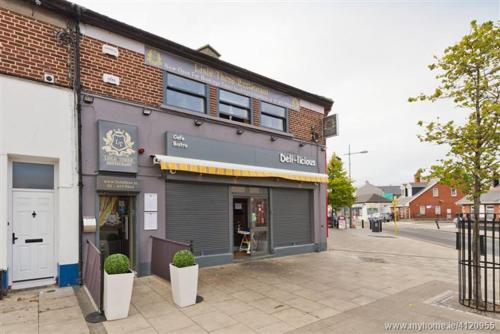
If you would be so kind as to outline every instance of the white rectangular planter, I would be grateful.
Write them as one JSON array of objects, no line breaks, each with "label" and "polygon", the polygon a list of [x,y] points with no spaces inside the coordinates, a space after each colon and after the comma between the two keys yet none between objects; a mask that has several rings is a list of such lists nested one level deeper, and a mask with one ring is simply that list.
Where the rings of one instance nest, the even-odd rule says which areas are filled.
[{"label": "white rectangular planter", "polygon": [[128,316],[129,308],[131,300],[134,278],[134,272],[110,275],[104,272],[104,291],[103,302],[104,312],[107,320],[113,320],[125,318]]},{"label": "white rectangular planter", "polygon": [[181,307],[185,307],[196,303],[197,290],[198,278],[198,271],[199,267],[198,264],[189,267],[179,268],[171,264],[169,264],[170,270],[171,287],[172,291],[173,299],[176,304]]}]

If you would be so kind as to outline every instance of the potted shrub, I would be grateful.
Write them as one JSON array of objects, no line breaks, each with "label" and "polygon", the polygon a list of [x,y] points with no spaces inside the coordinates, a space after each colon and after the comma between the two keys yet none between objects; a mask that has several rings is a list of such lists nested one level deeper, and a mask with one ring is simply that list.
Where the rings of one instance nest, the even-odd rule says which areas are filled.
[{"label": "potted shrub", "polygon": [[128,315],[132,293],[134,278],[134,274],[130,269],[130,263],[128,257],[122,254],[114,254],[107,257],[104,263],[104,291],[103,302],[104,312],[107,320],[112,320],[126,318]]},{"label": "potted shrub", "polygon": [[198,279],[198,264],[196,264],[194,256],[189,250],[180,250],[174,256],[172,262],[169,266],[170,270],[171,288],[174,302],[179,306],[183,307],[195,304],[196,302]]}]

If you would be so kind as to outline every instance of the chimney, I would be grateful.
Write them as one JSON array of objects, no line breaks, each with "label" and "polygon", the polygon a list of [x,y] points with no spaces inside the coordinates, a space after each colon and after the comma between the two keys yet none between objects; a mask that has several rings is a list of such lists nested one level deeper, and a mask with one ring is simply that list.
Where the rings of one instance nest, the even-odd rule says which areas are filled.
[{"label": "chimney", "polygon": [[197,51],[218,59],[219,58],[221,57],[221,54],[219,53],[212,47],[208,44],[205,45],[197,49]]},{"label": "chimney", "polygon": [[416,183],[420,183],[422,179],[422,174],[423,170],[421,169],[422,168],[418,169],[416,173],[414,175],[414,182]]}]

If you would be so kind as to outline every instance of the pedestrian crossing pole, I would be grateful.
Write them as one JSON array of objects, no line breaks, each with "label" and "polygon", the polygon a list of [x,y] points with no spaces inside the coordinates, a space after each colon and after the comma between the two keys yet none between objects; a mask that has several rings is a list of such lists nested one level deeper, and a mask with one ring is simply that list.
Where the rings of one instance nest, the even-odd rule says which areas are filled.
[{"label": "pedestrian crossing pole", "polygon": [[397,216],[397,208],[398,200],[395,196],[392,201],[392,207],[394,219],[394,234],[396,237],[398,233]]}]

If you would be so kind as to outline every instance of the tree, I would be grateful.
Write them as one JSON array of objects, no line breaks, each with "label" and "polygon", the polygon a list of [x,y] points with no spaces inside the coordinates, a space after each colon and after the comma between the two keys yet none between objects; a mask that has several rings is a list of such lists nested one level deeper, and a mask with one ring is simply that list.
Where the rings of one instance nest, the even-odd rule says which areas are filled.
[{"label": "tree", "polygon": [[343,168],[343,164],[340,158],[333,154],[328,164],[328,203],[335,211],[344,207],[351,207],[355,200],[355,189],[352,182]]},{"label": "tree", "polygon": [[440,71],[436,76],[439,83],[433,94],[410,98],[409,102],[422,101],[436,101],[442,99],[451,99],[458,109],[466,111],[465,123],[459,125],[452,121],[444,122],[439,119],[428,123],[421,122],[417,123],[425,130],[425,134],[419,136],[420,141],[435,143],[439,145],[448,145],[450,149],[446,156],[430,168],[430,175],[440,178],[441,182],[460,189],[466,195],[473,200],[474,206],[473,248],[474,280],[473,288],[477,306],[482,302],[481,293],[479,238],[479,216],[480,196],[489,190],[494,180],[499,178],[500,158],[500,109],[499,105],[500,87],[499,77],[500,59],[500,30],[498,25],[490,21],[482,24],[472,21],[470,33],[462,38],[459,42],[445,49],[444,55],[428,67],[432,71]]}]

